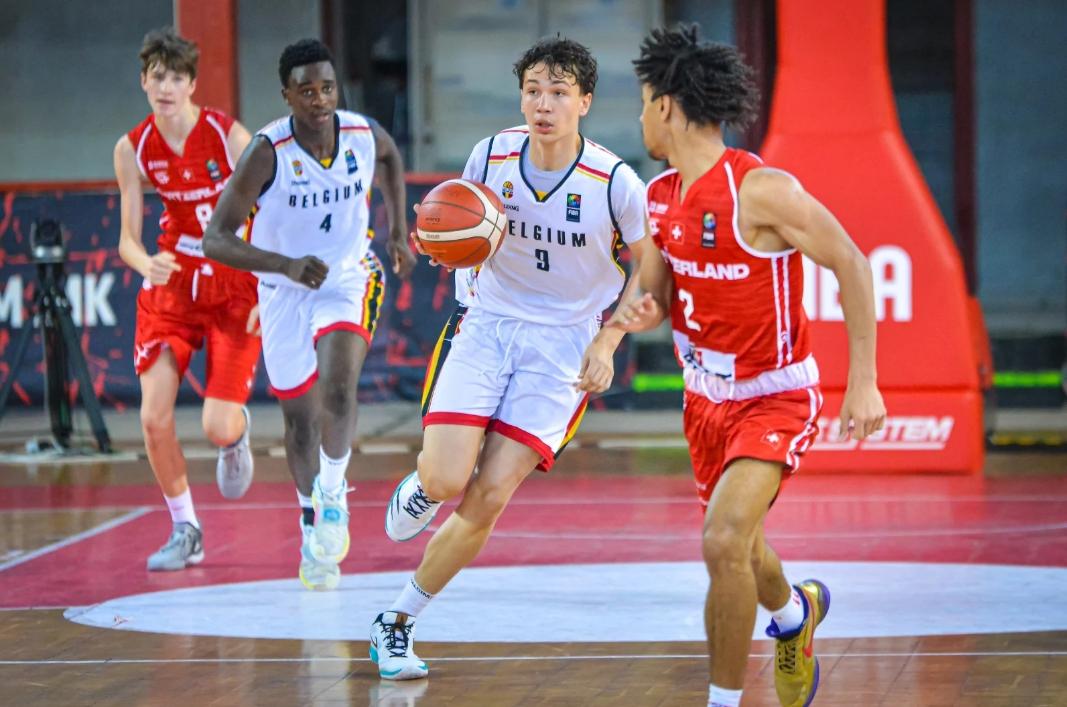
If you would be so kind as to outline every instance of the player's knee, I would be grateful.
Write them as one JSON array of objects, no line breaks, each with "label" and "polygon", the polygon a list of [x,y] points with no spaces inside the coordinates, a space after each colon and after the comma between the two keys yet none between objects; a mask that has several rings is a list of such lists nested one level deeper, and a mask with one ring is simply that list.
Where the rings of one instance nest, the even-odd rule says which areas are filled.
[{"label": "player's knee", "polygon": [[146,442],[150,443],[175,436],[175,421],[173,409],[161,409],[142,406],[140,413],[141,424]]},{"label": "player's knee", "polygon": [[712,573],[727,572],[740,568],[751,561],[751,555],[748,536],[733,525],[727,523],[713,524],[705,527],[702,539],[702,548],[704,559]]},{"label": "player's knee", "polygon": [[462,493],[466,483],[466,477],[451,472],[456,471],[448,469],[434,456],[423,451],[419,454],[417,464],[420,482],[424,491],[429,498],[438,501],[446,501]]},{"label": "player's knee", "polygon": [[235,415],[210,415],[205,414],[202,420],[202,428],[207,439],[215,446],[223,447],[231,445],[240,438],[244,430],[244,416],[239,412]]},{"label": "player's knee", "polygon": [[507,482],[497,481],[493,482],[476,482],[467,492],[468,496],[472,496],[475,504],[486,518],[493,520],[502,513],[514,492],[515,484]]},{"label": "player's knee", "polygon": [[354,409],[356,400],[355,385],[334,385],[323,391],[322,402],[323,408],[327,414],[336,418],[348,417]]}]

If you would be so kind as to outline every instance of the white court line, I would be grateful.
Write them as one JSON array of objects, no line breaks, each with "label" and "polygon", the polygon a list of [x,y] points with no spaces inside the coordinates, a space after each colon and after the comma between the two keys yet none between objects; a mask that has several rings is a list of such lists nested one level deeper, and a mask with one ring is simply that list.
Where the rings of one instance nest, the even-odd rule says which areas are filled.
[{"label": "white court line", "polygon": [[37,558],[81,541],[108,531],[152,512],[153,508],[143,507],[138,507],[121,516],[103,523],[94,527],[32,551],[0,564],[0,572]]},{"label": "white court line", "polygon": [[[325,662],[338,663],[371,662],[367,657],[306,656],[289,658],[197,658],[175,659],[94,659],[0,660],[0,665],[114,665],[137,664],[180,664],[319,663]],[[536,656],[486,656],[426,657],[430,662],[503,662],[526,661],[589,660],[619,660],[708,659],[705,653],[691,654],[576,655]],[[820,653],[821,658],[866,658],[909,657],[925,658],[956,657],[1058,657],[1067,656],[1067,651],[916,652]],[[751,653],[748,658],[774,658],[774,653]]]}]

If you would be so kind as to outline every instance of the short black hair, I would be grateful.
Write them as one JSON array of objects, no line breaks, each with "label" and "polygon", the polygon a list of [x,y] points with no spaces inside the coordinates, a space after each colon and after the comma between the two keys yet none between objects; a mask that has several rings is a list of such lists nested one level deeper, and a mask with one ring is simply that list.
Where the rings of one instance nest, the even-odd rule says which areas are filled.
[{"label": "short black hair", "polygon": [[328,62],[336,69],[331,52],[322,42],[316,39],[303,39],[285,47],[279,60],[279,76],[283,88],[288,86],[288,82],[292,70],[297,67],[320,62]]},{"label": "short black hair", "polygon": [[146,74],[156,63],[168,70],[172,70],[179,74],[186,74],[192,79],[196,79],[199,51],[196,44],[178,35],[172,27],[169,26],[150,31],[144,37],[139,55],[142,65],[142,73]]},{"label": "short black hair", "polygon": [[597,82],[597,62],[588,49],[576,41],[557,36],[540,40],[527,50],[514,64],[513,70],[518,79],[521,91],[526,70],[542,62],[553,77],[569,74],[573,75],[582,94],[593,93]]},{"label": "short black hair", "polygon": [[699,125],[714,124],[742,129],[751,123],[758,113],[759,91],[754,80],[754,71],[746,65],[736,47],[699,38],[699,25],[694,23],[654,29],[643,39],[639,58],[632,62],[639,80],[651,88],[653,99],[668,95],[678,102],[687,119]]}]

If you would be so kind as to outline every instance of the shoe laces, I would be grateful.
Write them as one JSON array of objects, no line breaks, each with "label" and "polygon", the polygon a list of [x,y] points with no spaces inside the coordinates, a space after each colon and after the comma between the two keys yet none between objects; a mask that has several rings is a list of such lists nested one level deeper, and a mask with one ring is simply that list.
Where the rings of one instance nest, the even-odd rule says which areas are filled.
[{"label": "shoe laces", "polygon": [[796,672],[796,664],[798,640],[792,639],[793,640],[780,641],[779,646],[780,650],[776,652],[776,667],[778,671],[792,674]]},{"label": "shoe laces", "polygon": [[172,532],[167,542],[161,550],[166,550],[172,547],[181,546],[187,543],[191,544],[195,542],[193,532],[188,532],[185,528],[179,527],[175,527]]},{"label": "shoe laces", "polygon": [[421,515],[431,509],[436,503],[428,498],[421,487],[417,484],[415,492],[403,508],[409,515],[416,519]]},{"label": "shoe laces", "polygon": [[384,641],[384,645],[386,649],[392,657],[406,657],[410,642],[410,636],[413,626],[412,624],[392,623],[394,624],[382,624],[386,634]]}]

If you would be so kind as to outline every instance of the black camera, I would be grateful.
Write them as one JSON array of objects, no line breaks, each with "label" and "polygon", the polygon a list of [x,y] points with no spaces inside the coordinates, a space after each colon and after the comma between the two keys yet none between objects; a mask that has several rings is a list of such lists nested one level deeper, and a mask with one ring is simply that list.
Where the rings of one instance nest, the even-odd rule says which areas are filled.
[{"label": "black camera", "polygon": [[53,219],[41,219],[33,223],[30,228],[29,239],[31,260],[36,264],[62,264],[66,258],[66,248],[62,228],[59,222]]}]

